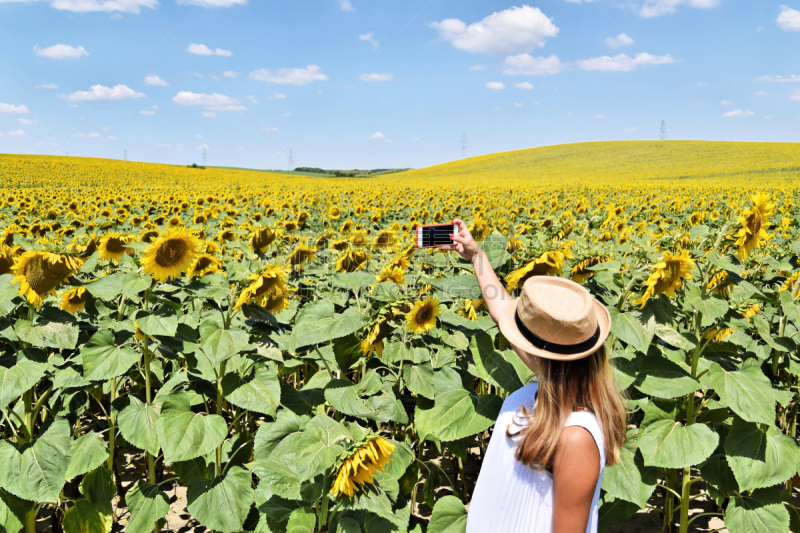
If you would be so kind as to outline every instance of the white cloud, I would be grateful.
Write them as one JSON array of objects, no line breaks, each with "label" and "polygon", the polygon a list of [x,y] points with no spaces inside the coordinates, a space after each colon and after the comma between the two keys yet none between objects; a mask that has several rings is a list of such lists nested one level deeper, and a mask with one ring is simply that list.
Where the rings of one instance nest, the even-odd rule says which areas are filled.
[{"label": "white cloud", "polygon": [[371,73],[369,74],[362,74],[358,77],[361,81],[370,82],[381,82],[392,81],[394,75],[386,73]]},{"label": "white cloud", "polygon": [[698,82],[697,81],[696,86],[701,87],[705,87],[707,84],[704,82]]},{"label": "white cloud", "polygon": [[87,133],[77,133],[72,135],[72,137],[79,138],[92,138],[92,139],[101,137],[101,134],[97,132],[91,132]]},{"label": "white cloud", "polygon": [[110,131],[110,128],[108,127],[104,127],[103,126],[102,131]]},{"label": "white cloud", "polygon": [[468,68],[469,71],[481,71],[485,70],[485,66],[479,64],[475,64]]},{"label": "white cloud", "polygon": [[790,98],[790,100],[795,101],[800,101],[800,91],[796,91]]},{"label": "white cloud", "polygon": [[494,106],[496,107],[492,108],[492,111],[497,112],[501,111],[502,108],[498,106]]},{"label": "white cloud", "polygon": [[371,44],[373,48],[373,49],[377,49],[379,47],[379,43],[374,37],[374,32],[369,32],[369,33],[361,35],[359,35],[359,39],[363,41],[365,41]]},{"label": "white cloud", "polygon": [[18,130],[10,132],[8,132],[8,135],[16,137],[28,135],[26,134],[28,133],[21,129],[18,129]]},{"label": "white cloud", "polygon": [[612,57],[607,56],[577,61],[578,66],[581,70],[598,71],[612,71],[627,72],[632,71],[641,66],[649,66],[676,63],[676,60],[669,54],[662,56],[657,56],[647,53],[638,53],[632,58],[626,54],[622,54]]},{"label": "white cloud", "polygon": [[723,114],[722,116],[726,118],[755,116],[755,113],[751,111],[744,111],[737,109]]},{"label": "white cloud", "polygon": [[274,93],[266,98],[269,100],[280,99],[286,99],[286,95],[281,93]]},{"label": "white cloud", "polygon": [[640,10],[639,15],[644,18],[649,18],[656,17],[677,12],[679,6],[683,5],[695,8],[708,9],[715,7],[720,4],[721,0],[646,0]]},{"label": "white cloud", "polygon": [[195,134],[194,133],[193,138],[202,138],[202,135],[200,134]]},{"label": "white cloud", "polygon": [[114,141],[118,140],[118,137],[114,136],[108,136],[108,139]]},{"label": "white cloud", "polygon": [[504,62],[506,69],[502,72],[507,75],[538,75],[557,74],[567,67],[555,54],[548,57],[533,57],[526,53],[506,57]]},{"label": "white cloud", "polygon": [[205,144],[198,146],[194,149],[197,151],[208,150],[211,149]]},{"label": "white cloud", "polygon": [[344,11],[353,11],[355,10],[353,6],[352,5],[350,0],[337,0],[340,9]]},{"label": "white cloud", "polygon": [[62,98],[70,102],[80,102],[98,100],[116,100],[142,98],[146,95],[121,84],[110,88],[99,84],[91,87],[89,91],[77,91],[68,95],[58,95]]},{"label": "white cloud", "polygon": [[24,125],[31,126],[31,127],[36,126],[44,124],[43,123],[37,119],[29,119],[19,118],[19,122]]},{"label": "white cloud", "polygon": [[800,31],[800,12],[783,4],[781,13],[776,20],[776,22],[783,31],[792,32]]},{"label": "white cloud", "polygon": [[44,90],[57,89],[59,85],[54,84],[45,84],[41,85],[38,85],[34,86],[34,89],[46,89]]},{"label": "white cloud", "polygon": [[625,33],[622,33],[616,37],[611,37],[604,40],[605,44],[610,48],[615,48],[631,45],[635,43],[635,41]]},{"label": "white cloud", "polygon": [[24,105],[19,105],[17,106],[5,103],[0,103],[0,113],[28,114],[29,112],[28,108]]},{"label": "white cloud", "polygon": [[247,95],[246,97],[250,102],[254,104],[258,104],[259,102],[259,100],[253,95]]},{"label": "white cloud", "polygon": [[222,7],[230,7],[236,5],[247,5],[248,0],[177,0],[177,5],[195,5],[209,8]]},{"label": "white cloud", "polygon": [[204,79],[204,77],[201,73],[194,71],[190,70],[186,72],[188,75],[196,77],[200,79]]},{"label": "white cloud", "polygon": [[604,119],[607,117],[603,115],[593,115],[588,118],[593,119],[599,120],[600,119]]},{"label": "white cloud", "polygon": [[212,112],[204,111],[202,114],[203,117],[208,118],[215,118],[218,116],[217,114]]},{"label": "white cloud", "polygon": [[525,53],[544,46],[547,38],[557,36],[559,31],[552,21],[537,8],[524,5],[520,7],[514,7],[488,16],[481,21],[468,25],[458,19],[448,19],[428,24],[437,30],[441,39],[452,44],[455,48],[472,53],[499,55]]},{"label": "white cloud", "polygon": [[278,131],[278,128],[276,127],[264,127],[266,128],[261,128],[261,131],[266,132],[271,132]]},{"label": "white cloud", "polygon": [[637,127],[630,127],[624,130],[625,132],[634,133],[632,132],[637,132],[641,129]]},{"label": "white cloud", "polygon": [[725,100],[722,100],[721,103],[721,105],[725,106],[729,106],[734,104],[733,102]]},{"label": "white cloud", "polygon": [[157,75],[152,75],[144,77],[144,84],[152,86],[158,86],[169,87],[170,85],[169,83],[162,79]]},{"label": "white cloud", "polygon": [[290,112],[286,112],[285,114],[284,112],[282,116],[287,117],[289,117],[293,114]]},{"label": "white cloud", "polygon": [[77,59],[85,55],[88,56],[89,52],[82,46],[75,47],[63,44],[58,44],[45,48],[41,48],[37,45],[34,46],[34,53],[40,57],[55,59]]},{"label": "white cloud", "polygon": [[767,115],[763,116],[763,119],[768,120],[772,119],[771,118],[771,116]]},{"label": "white cloud", "polygon": [[202,107],[209,111],[240,111],[246,109],[238,104],[236,100],[224,95],[216,93],[211,94],[199,93],[193,93],[189,91],[180,91],[172,100],[175,104],[186,107],[191,106]]},{"label": "white cloud", "polygon": [[524,107],[524,104],[522,103],[514,103],[514,107]]},{"label": "white cloud", "polygon": [[201,56],[216,56],[229,57],[234,54],[230,51],[219,48],[213,50],[208,47],[204,44],[193,44],[188,45],[187,51],[190,53]]},{"label": "white cloud", "polygon": [[376,132],[368,137],[370,139],[380,139],[384,140],[386,139],[385,135],[380,132]]},{"label": "white cloud", "polygon": [[152,116],[155,115],[155,111],[151,110],[142,110],[141,109],[140,114],[148,116]]},{"label": "white cloud", "polygon": [[275,70],[263,69],[252,71],[248,76],[249,79],[271,83],[297,85],[301,86],[306,85],[315,81],[320,81],[329,80],[328,76],[323,73],[318,65],[311,64],[304,68],[288,68]]},{"label": "white cloud", "polygon": [[518,83],[514,83],[514,87],[518,89],[525,90],[533,90],[535,86],[528,82],[520,82]]},{"label": "white cloud", "polygon": [[239,73],[234,71],[228,70],[227,70],[222,73],[222,77],[229,78],[237,78],[241,75]]},{"label": "white cloud", "polygon": [[754,95],[759,96],[768,96],[772,93],[770,93],[766,91],[756,91],[754,94]]},{"label": "white cloud", "polygon": [[147,7],[153,9],[160,4],[157,0],[51,0],[50,5],[54,9],[76,12],[104,12],[113,13],[118,12],[122,13],[139,14],[141,11],[141,7]]},{"label": "white cloud", "polygon": [[501,82],[487,82],[486,87],[492,90],[503,90],[507,87]]},{"label": "white cloud", "polygon": [[761,76],[754,79],[755,82],[774,82],[778,83],[795,82],[800,82],[800,75],[796,75],[782,76],[780,75],[776,76],[772,76],[764,75],[766,76]]}]

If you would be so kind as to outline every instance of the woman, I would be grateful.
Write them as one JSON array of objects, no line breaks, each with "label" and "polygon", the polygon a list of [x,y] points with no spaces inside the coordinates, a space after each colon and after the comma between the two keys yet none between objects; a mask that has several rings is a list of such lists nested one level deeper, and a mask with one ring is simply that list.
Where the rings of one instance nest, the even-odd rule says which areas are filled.
[{"label": "woman", "polygon": [[610,330],[610,317],[606,308],[579,285],[567,279],[543,276],[532,277],[525,282],[519,299],[513,300],[498,279],[485,254],[473,239],[463,220],[454,220],[461,232],[451,236],[456,244],[445,248],[456,250],[464,259],[472,262],[489,313],[520,358],[539,378],[506,398],[496,423],[471,501],[467,523],[467,533],[550,533],[593,533],[597,531],[599,498],[604,466],[619,462],[619,449],[626,440],[626,410],[603,344]]}]

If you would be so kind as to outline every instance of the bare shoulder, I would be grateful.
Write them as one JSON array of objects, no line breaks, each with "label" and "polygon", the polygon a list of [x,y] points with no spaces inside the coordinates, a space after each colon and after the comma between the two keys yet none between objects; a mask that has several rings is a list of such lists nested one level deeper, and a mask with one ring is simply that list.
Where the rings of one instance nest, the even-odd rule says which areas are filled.
[{"label": "bare shoulder", "polygon": [[581,426],[570,426],[563,429],[556,450],[554,465],[554,474],[556,478],[562,477],[567,480],[570,485],[576,485],[585,484],[587,489],[593,490],[599,476],[600,468],[600,452],[591,433]]}]

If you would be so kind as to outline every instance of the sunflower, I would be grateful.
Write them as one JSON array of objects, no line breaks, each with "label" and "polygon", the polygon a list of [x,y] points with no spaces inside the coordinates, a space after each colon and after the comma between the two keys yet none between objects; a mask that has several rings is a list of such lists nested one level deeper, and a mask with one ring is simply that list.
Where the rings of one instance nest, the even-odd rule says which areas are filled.
[{"label": "sunflower", "polygon": [[572,254],[569,250],[569,246],[574,242],[569,240],[564,246],[564,248],[545,252],[524,266],[511,272],[505,279],[507,283],[507,290],[510,292],[522,286],[528,278],[539,275],[560,275],[564,260],[567,258],[572,258]]},{"label": "sunflower", "polygon": [[74,315],[76,315],[83,310],[89,294],[84,287],[77,287],[67,291],[67,292],[63,294],[60,307],[61,309]]},{"label": "sunflower", "polygon": [[465,302],[463,312],[469,320],[473,321],[477,321],[477,311],[486,306],[483,299],[471,299],[467,298]]},{"label": "sunflower", "polygon": [[730,327],[720,328],[714,327],[705,334],[705,340],[710,340],[713,336],[713,340],[717,342],[723,342],[729,338],[734,332]]},{"label": "sunflower", "polygon": [[607,262],[612,261],[613,258],[606,256],[590,256],[577,263],[572,269],[570,275],[571,279],[577,283],[582,284],[595,274],[595,271],[589,270],[590,267]]},{"label": "sunflower", "polygon": [[688,251],[682,250],[680,253],[673,256],[669,251],[665,251],[662,261],[654,265],[654,271],[644,283],[646,290],[640,299],[634,302],[643,308],[649,299],[657,295],[665,295],[669,297],[676,297],[675,291],[682,288],[683,283],[683,279],[692,280],[692,271],[695,265],[696,260],[691,257]]},{"label": "sunflower", "polygon": [[289,298],[289,294],[285,289],[279,294],[275,294],[267,298],[266,301],[262,301],[262,306],[269,312],[274,315],[276,315],[289,308],[290,304]]},{"label": "sunflower", "polygon": [[399,268],[405,271],[409,268],[410,263],[408,258],[403,255],[399,255],[386,265],[385,269],[390,269]]},{"label": "sunflower", "polygon": [[335,232],[331,231],[326,231],[319,235],[314,242],[314,247],[319,249],[320,248],[324,248],[328,243],[331,238],[335,236]]},{"label": "sunflower", "polygon": [[378,283],[385,282],[392,282],[396,284],[401,285],[405,283],[404,270],[398,267],[391,268],[387,266],[382,269],[380,273],[376,278]]},{"label": "sunflower", "polygon": [[423,300],[417,302],[405,316],[406,320],[406,328],[415,334],[424,333],[436,326],[436,319],[441,313],[439,309],[439,302],[437,298],[430,295]]},{"label": "sunflower", "polygon": [[506,249],[507,253],[512,254],[518,250],[521,250],[523,245],[521,241],[515,237],[510,237],[507,242]]},{"label": "sunflower", "polygon": [[384,346],[383,339],[387,337],[394,331],[394,327],[388,324],[386,316],[373,325],[369,330],[367,334],[360,344],[360,351],[362,355],[368,356],[375,352],[380,359]]},{"label": "sunflower", "polygon": [[355,272],[365,267],[370,257],[365,251],[357,250],[350,250],[352,251],[347,251],[340,255],[336,263],[336,270],[339,272]]},{"label": "sunflower", "polygon": [[3,245],[0,251],[0,275],[7,274],[11,273],[11,268],[14,264],[14,257],[19,251],[19,247],[11,247]]},{"label": "sunflower", "polygon": [[316,250],[308,247],[304,245],[300,245],[294,250],[292,252],[287,259],[287,263],[294,267],[300,265],[305,262],[313,259]]},{"label": "sunflower", "polygon": [[251,280],[251,284],[242,291],[237,301],[235,308],[239,309],[246,303],[253,301],[264,307],[269,303],[269,299],[284,294],[287,290],[285,285],[288,272],[288,268],[281,266],[267,266],[262,272],[251,275],[248,279]]},{"label": "sunflower", "polygon": [[269,228],[258,228],[249,236],[249,247],[255,252],[260,253],[264,253],[267,249],[275,240],[279,235],[279,231]]},{"label": "sunflower", "polygon": [[391,455],[396,446],[382,437],[376,436],[357,449],[350,457],[345,460],[339,469],[337,476],[329,493],[337,497],[344,494],[350,497],[364,485],[374,483],[373,476],[378,472],[385,472],[385,467],[392,459]]},{"label": "sunflower", "polygon": [[152,274],[155,280],[162,281],[179,277],[182,271],[187,271],[195,260],[201,246],[200,239],[190,234],[183,228],[171,229],[164,233],[150,244],[145,250],[141,260],[142,270],[147,273]]},{"label": "sunflower", "polygon": [[339,232],[344,234],[348,233],[352,230],[353,226],[353,221],[348,219],[348,220],[343,223],[340,227]]},{"label": "sunflower", "polygon": [[366,233],[362,231],[356,231],[349,234],[348,240],[351,245],[360,247],[366,245],[368,242],[368,237]]},{"label": "sunflower", "polygon": [[211,255],[205,254],[200,254],[187,270],[187,275],[190,277],[202,277],[208,274],[220,272],[222,271],[222,267],[219,261]]},{"label": "sunflower", "polygon": [[727,279],[728,275],[728,271],[721,270],[712,277],[707,286],[707,289],[712,291],[712,293],[720,295],[726,299],[730,297],[733,287],[733,283]]},{"label": "sunflower", "polygon": [[329,248],[334,249],[340,252],[345,251],[349,246],[349,241],[346,239],[338,239],[331,242]]},{"label": "sunflower", "polygon": [[752,208],[744,212],[739,220],[741,227],[737,233],[733,235],[737,239],[735,245],[739,247],[737,254],[740,260],[746,259],[752,250],[760,245],[760,239],[770,238],[766,231],[771,224],[767,219],[775,213],[775,204],[771,203],[771,195],[764,193],[755,194],[751,199],[752,203]]},{"label": "sunflower", "polygon": [[125,253],[132,253],[134,249],[124,246],[132,240],[129,236],[123,236],[116,234],[107,234],[100,240],[99,249],[99,257],[102,259],[118,262]]},{"label": "sunflower", "polygon": [[397,240],[397,236],[395,232],[390,230],[381,230],[377,235],[373,241],[372,245],[372,249],[387,248],[396,244]]},{"label": "sunflower", "polygon": [[82,261],[77,257],[49,252],[29,251],[15,258],[15,263],[11,270],[15,277],[11,283],[20,282],[20,296],[25,295],[29,303],[37,307],[41,306],[47,294],[55,294],[56,287],[65,281],[71,275],[82,268]]},{"label": "sunflower", "polygon": [[341,214],[341,210],[336,206],[331,206],[328,211],[328,218],[332,220],[337,220],[340,218]]},{"label": "sunflower", "polygon": [[[794,290],[798,280],[800,277],[800,272],[796,272],[791,275],[792,276],[787,278],[779,292],[792,291]],[[800,291],[795,298],[796,299],[800,296]]]}]

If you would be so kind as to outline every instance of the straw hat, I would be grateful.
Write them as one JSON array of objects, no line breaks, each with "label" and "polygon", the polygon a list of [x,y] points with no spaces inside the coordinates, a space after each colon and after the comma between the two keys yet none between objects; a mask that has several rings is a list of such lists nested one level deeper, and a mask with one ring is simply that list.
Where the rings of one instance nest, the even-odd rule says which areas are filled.
[{"label": "straw hat", "polygon": [[520,298],[505,308],[498,322],[499,328],[508,341],[517,348],[538,357],[566,361],[580,359],[591,354],[602,346],[609,333],[611,321],[609,312],[604,305],[592,297],[590,293],[580,285],[565,278],[542,276],[535,276],[528,279],[524,284]]}]

